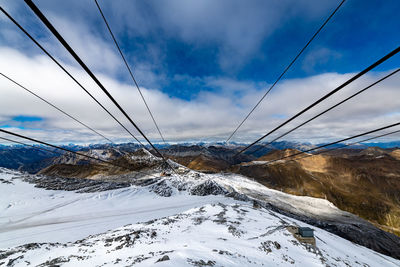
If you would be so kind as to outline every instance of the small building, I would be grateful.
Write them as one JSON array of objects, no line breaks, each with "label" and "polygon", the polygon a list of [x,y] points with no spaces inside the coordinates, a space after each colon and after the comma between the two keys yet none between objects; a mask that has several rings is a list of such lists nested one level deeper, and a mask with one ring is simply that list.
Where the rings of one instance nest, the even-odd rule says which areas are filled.
[{"label": "small building", "polygon": [[299,242],[304,243],[310,244],[314,246],[316,246],[316,241],[314,235],[314,230],[308,227],[307,227],[287,226],[286,228]]},{"label": "small building", "polygon": [[298,229],[298,233],[299,233],[301,237],[314,237],[314,230],[308,227],[299,227]]}]

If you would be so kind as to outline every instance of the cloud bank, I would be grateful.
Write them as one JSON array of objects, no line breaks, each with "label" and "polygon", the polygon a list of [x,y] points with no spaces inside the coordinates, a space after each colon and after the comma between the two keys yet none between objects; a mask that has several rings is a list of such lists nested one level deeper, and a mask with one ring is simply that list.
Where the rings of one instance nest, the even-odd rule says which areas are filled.
[{"label": "cloud bank", "polygon": [[[202,92],[195,100],[187,101],[169,96],[154,88],[141,88],[166,139],[171,141],[188,140],[224,140],[265,91],[268,85],[234,80],[220,77],[207,77],[201,82],[220,89],[216,92]],[[29,57],[13,49],[0,47],[0,58],[5,59],[0,62],[2,72],[41,96],[52,102],[117,142],[128,141],[129,137],[119,125],[110,117],[52,62],[44,56]],[[400,106],[396,99],[400,99],[398,87],[400,76],[394,76],[287,137],[294,140],[301,139],[307,141],[323,141],[354,134],[388,124],[400,121]],[[0,86],[2,93],[0,104],[0,110],[2,125],[6,125],[16,131],[53,142],[101,142],[102,140],[72,120],[32,96],[6,79],[0,78]],[[248,141],[258,137],[287,118],[350,78],[353,74],[327,73],[306,78],[285,80],[271,93],[235,136],[235,141]],[[135,87],[99,73],[99,78],[149,137],[154,140],[160,139]],[[303,116],[289,125],[294,126],[378,79],[388,73],[376,72],[368,75],[345,89],[311,112]],[[123,117],[101,91],[82,70],[67,65],[80,82],[125,124],[130,126]],[[25,122],[13,120],[16,116],[28,116],[42,118],[42,120]],[[133,127],[127,127],[135,133]]]}]

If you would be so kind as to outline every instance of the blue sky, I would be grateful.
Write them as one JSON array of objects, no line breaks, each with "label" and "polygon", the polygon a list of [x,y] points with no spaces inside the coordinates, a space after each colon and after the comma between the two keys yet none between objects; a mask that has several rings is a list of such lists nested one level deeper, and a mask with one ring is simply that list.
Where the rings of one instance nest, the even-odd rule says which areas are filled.
[{"label": "blue sky", "polygon": [[[183,122],[170,131],[170,135],[196,125],[183,116],[187,107],[204,105],[199,110],[206,108],[208,102],[222,107],[232,106],[228,113],[235,114],[224,128],[208,135],[220,139],[236,126],[265,91],[340,2],[328,0],[274,1],[211,1],[186,1],[180,0],[156,1],[115,1],[99,0],[100,4],[141,87],[169,102],[171,106],[182,107],[173,117]],[[396,0],[347,0],[341,8],[285,76],[281,84],[306,83],[324,75],[336,75],[338,83],[347,75],[361,70],[399,45],[400,41],[398,12],[400,8],[400,2]],[[89,0],[59,1],[41,0],[35,2],[89,66],[105,79],[128,86],[131,82],[93,1]],[[22,1],[0,0],[0,4],[66,65],[79,71],[78,66],[42,25]],[[5,17],[1,14],[0,47],[14,50],[33,62],[41,63],[42,53],[11,24]],[[290,111],[273,110],[270,114],[264,114],[262,107],[249,128],[242,133],[243,138],[256,137],[268,128],[268,123],[276,123],[289,115]],[[377,75],[400,66],[400,56],[396,56],[375,70]],[[15,113],[7,115],[8,120],[21,116],[43,116],[39,114],[19,114]],[[151,134],[155,131],[145,118],[141,124]],[[279,99],[279,94],[286,90],[276,86],[273,92]],[[264,122],[265,126],[256,131],[250,127]],[[188,133],[183,139],[191,139],[196,134]],[[155,114],[162,117],[162,109]],[[321,92],[334,88],[327,86]],[[216,123],[204,127],[215,127]]]},{"label": "blue sky", "polygon": [[40,117],[31,116],[27,116],[19,115],[21,116],[17,116],[11,117],[9,121],[3,122],[3,123],[0,127],[5,128],[10,128],[14,127],[22,129],[29,127],[29,124],[33,124],[34,125],[38,122],[40,122],[44,119]]}]

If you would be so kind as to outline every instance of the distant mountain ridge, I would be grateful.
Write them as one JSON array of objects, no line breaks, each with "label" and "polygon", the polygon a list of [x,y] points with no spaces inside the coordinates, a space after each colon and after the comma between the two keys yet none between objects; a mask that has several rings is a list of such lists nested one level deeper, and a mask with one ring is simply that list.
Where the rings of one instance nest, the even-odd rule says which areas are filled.
[{"label": "distant mountain ridge", "polygon": [[[0,145],[0,167],[15,169],[35,173],[52,164],[52,159],[58,157],[66,152],[61,151],[42,145],[35,145],[36,148],[19,145]],[[204,142],[185,142],[187,143],[167,144],[154,144],[157,148],[162,150],[167,155],[173,157],[189,157],[186,161],[190,159],[190,161],[201,155],[220,160],[226,161],[247,144],[246,143]],[[240,161],[250,161],[262,156],[272,151],[277,150],[289,149],[306,150],[316,146],[310,143],[286,141],[278,141],[266,146],[262,143],[256,145],[241,155]],[[61,147],[74,151],[105,150],[113,149],[122,153],[131,153],[142,147],[135,143],[124,143],[120,144],[96,144],[84,145],[68,144]],[[400,141],[392,142],[357,144],[346,147],[346,149],[363,149],[367,147],[378,147],[388,149],[400,147]],[[44,148],[51,151],[56,151],[59,153],[51,153],[37,148]],[[344,146],[341,144],[336,144],[331,148]],[[185,165],[185,159],[182,163]]]}]

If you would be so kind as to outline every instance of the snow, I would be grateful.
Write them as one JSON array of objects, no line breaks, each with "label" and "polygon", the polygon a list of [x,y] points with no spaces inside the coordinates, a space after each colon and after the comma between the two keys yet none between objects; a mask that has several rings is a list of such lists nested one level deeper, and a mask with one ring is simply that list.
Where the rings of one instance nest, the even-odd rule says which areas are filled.
[{"label": "snow", "polygon": [[218,266],[357,266],[398,266],[399,261],[378,254],[316,228],[316,233],[318,248],[299,243],[285,228],[286,224],[295,225],[304,225],[297,221],[283,216],[278,216],[267,211],[255,209],[248,205],[242,203],[242,205],[209,204],[199,208],[191,209],[174,216],[159,219],[150,223],[142,223],[129,225],[73,243],[65,244],[45,244],[33,249],[15,249],[13,257],[25,256],[17,262],[23,263],[28,262],[33,265],[38,265],[53,260],[68,266],[86,265],[91,266],[127,265],[134,264],[138,266],[150,266],[167,254],[169,260],[157,263],[158,266],[186,266],[190,265],[201,266],[201,263]]},{"label": "snow", "polygon": [[138,149],[132,156],[131,154],[131,159],[136,161],[140,161],[153,162],[162,161],[162,159],[158,157],[157,157],[152,154],[147,150],[143,148],[140,148],[142,149]]},{"label": "snow", "polygon": [[[172,176],[164,178],[164,184],[173,187],[171,197],[162,197],[153,192],[154,184],[145,187],[133,186],[125,188],[93,193],[82,193],[41,189],[20,179],[21,173],[0,169],[0,250],[0,265],[11,262],[17,266],[51,264],[67,266],[93,266],[126,265],[150,266],[157,262],[157,266],[201,266],[207,264],[211,266],[390,266],[400,266],[400,261],[380,254],[320,229],[272,211],[253,207],[250,202],[239,201],[220,195],[195,196],[189,194],[190,189],[208,181],[212,181],[227,188],[232,188],[242,193],[260,194],[272,202],[319,214],[340,214],[344,213],[328,201],[314,198],[293,196],[274,190],[269,189],[247,178],[237,175],[216,174],[202,175],[191,171],[183,176]],[[315,229],[316,247],[298,242],[287,229],[288,225],[305,226]],[[167,255],[169,260],[156,262]],[[24,245],[28,243],[44,243],[40,244]],[[181,192],[175,186],[180,185]]]},{"label": "snow", "polygon": [[12,179],[13,175],[0,173],[0,178],[12,182],[13,184],[0,183],[0,192],[9,192],[0,196],[0,249],[32,242],[62,242],[75,241],[88,235],[102,232],[130,223],[140,222],[171,215],[209,203],[215,203],[219,202],[228,203],[233,200],[222,196],[211,196],[207,198],[196,196],[190,196],[184,193],[178,194],[173,198],[167,198],[159,196],[151,192],[146,188],[141,188],[133,186],[126,188],[95,193],[81,193],[62,191],[47,190],[36,188],[31,184],[24,182],[19,179]]},{"label": "snow", "polygon": [[[321,216],[333,217],[344,216],[346,217],[353,216],[351,213],[345,212],[339,209],[332,203],[325,199],[316,198],[304,196],[298,196],[292,195],[276,190],[268,188],[259,183],[244,176],[236,174],[202,174],[199,176],[195,171],[191,171],[182,179],[187,183],[197,184],[208,180],[212,180],[219,184],[224,186],[227,188],[232,188],[237,192],[251,196],[261,196],[266,201],[279,207],[284,207],[288,210],[300,210],[307,214],[311,214]],[[173,177],[170,179],[178,179]]]},{"label": "snow", "polygon": [[111,154],[109,150],[97,149],[90,149],[86,154],[90,156],[98,158],[104,160],[106,160],[110,158],[110,154]]},{"label": "snow", "polygon": [[270,203],[275,204],[278,206],[284,206],[294,210],[301,210],[307,213],[322,216],[326,215],[333,216],[341,216],[346,215],[350,216],[350,214],[339,209],[332,203],[325,199],[316,198],[304,196],[295,196],[276,190],[268,188],[255,181],[243,176],[237,175],[216,175],[217,177],[213,179],[220,184],[230,186],[240,193],[256,195],[262,195],[264,199]]},{"label": "snow", "polygon": [[252,160],[254,161],[246,162],[242,163],[243,166],[247,166],[258,165],[263,165],[268,163],[268,161]]}]

